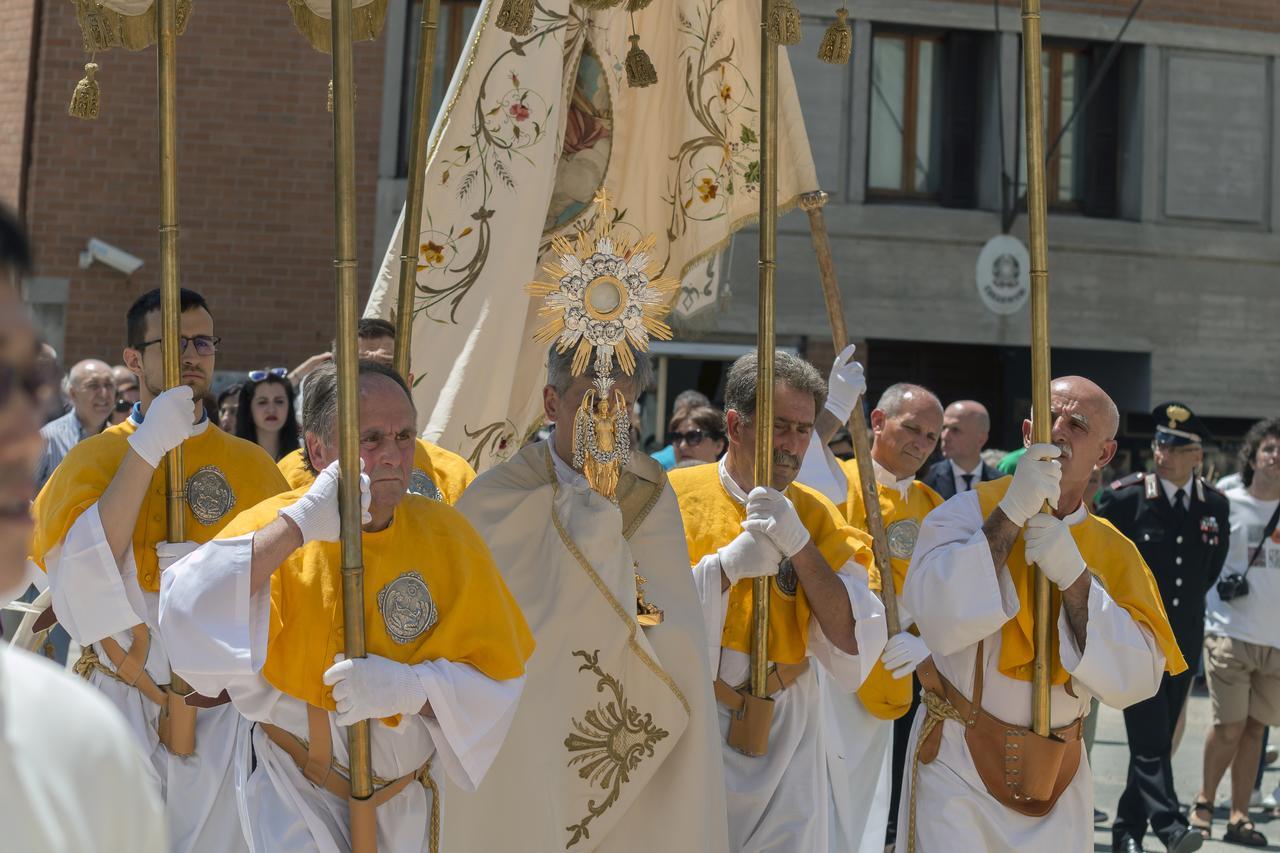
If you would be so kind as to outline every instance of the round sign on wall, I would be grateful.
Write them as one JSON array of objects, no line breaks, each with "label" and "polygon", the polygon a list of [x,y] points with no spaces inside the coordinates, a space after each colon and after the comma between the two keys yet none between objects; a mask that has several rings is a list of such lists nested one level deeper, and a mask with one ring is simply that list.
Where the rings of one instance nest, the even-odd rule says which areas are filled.
[{"label": "round sign on wall", "polygon": [[976,267],[976,283],[979,296],[988,309],[997,314],[1011,314],[1017,312],[1028,300],[1030,289],[1030,260],[1028,251],[1021,241],[1011,235],[998,235],[987,242],[979,254]]}]

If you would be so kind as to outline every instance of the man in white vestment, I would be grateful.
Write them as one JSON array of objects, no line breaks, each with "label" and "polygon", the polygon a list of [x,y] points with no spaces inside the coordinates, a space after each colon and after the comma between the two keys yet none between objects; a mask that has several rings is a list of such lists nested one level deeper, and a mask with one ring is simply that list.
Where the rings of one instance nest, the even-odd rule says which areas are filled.
[{"label": "man in white vestment", "polygon": [[[1091,515],[1083,500],[1092,470],[1108,463],[1116,451],[1117,407],[1102,389],[1084,377],[1066,377],[1051,383],[1052,444],[1033,444],[1031,421],[1022,424],[1027,450],[1012,477],[981,484],[948,500],[924,520],[902,598],[933,656],[917,668],[926,700],[915,716],[904,779],[896,850],[1093,851],[1092,782],[1081,742],[1083,720],[1093,697],[1118,709],[1154,695],[1166,666],[1172,674],[1185,669],[1151,574],[1134,545],[1107,522]],[[1053,651],[1050,662],[1052,740],[1025,731],[1031,724],[1033,640],[1033,563],[1049,579],[1053,592]],[[1040,512],[1047,501],[1054,513]]]},{"label": "man in white vestment", "polygon": [[[556,427],[549,440],[528,446],[509,461],[479,476],[466,490],[457,506],[484,538],[533,631],[538,646],[529,664],[529,688],[522,698],[507,741],[482,785],[470,795],[450,790],[446,840],[456,849],[483,851],[727,851],[724,782],[700,605],[687,569],[684,532],[674,495],[658,462],[635,452],[618,479],[616,503],[597,493],[574,463],[575,413],[594,382],[591,375],[572,375],[573,350],[562,354],[551,347],[544,410]],[[613,378],[629,406],[650,377],[649,357],[638,352],[632,376],[615,368]]]},{"label": "man in white vestment", "polygon": [[[163,853],[167,850],[164,813],[152,772],[119,713],[96,691],[40,657],[0,644],[0,830],[5,851],[74,851],[78,853]],[[43,382],[36,362],[37,344],[29,318],[17,295],[17,274],[30,262],[26,241],[16,224],[0,209],[0,590],[22,585],[33,525],[29,512],[35,472],[42,449],[39,416],[44,398],[54,390]]]},{"label": "man in white vestment", "polygon": [[[843,690],[819,669],[818,678],[823,705],[824,740],[831,791],[828,848],[833,853],[881,853],[889,843],[897,797],[893,782],[900,779],[913,706],[913,670],[930,653],[913,628],[912,616],[899,604],[900,634],[890,637],[880,661],[856,695]],[[898,383],[885,390],[870,415],[873,438],[871,456],[882,520],[888,535],[895,591],[900,595],[921,521],[942,499],[915,477],[938,443],[944,412],[935,394],[916,384]],[[865,504],[856,462],[837,460],[825,444],[849,419],[866,390],[863,372],[851,345],[838,355],[829,376],[829,394],[801,469],[799,481],[819,491],[836,504],[844,519],[858,530],[867,531]]]},{"label": "man in white vestment", "polygon": [[[373,840],[381,853],[437,853],[442,822],[450,820],[437,792],[445,776],[465,790],[479,784],[503,740],[521,692],[533,640],[480,538],[453,507],[406,491],[416,448],[415,414],[406,383],[390,367],[371,361],[359,362],[361,490],[365,511],[362,540],[365,638],[369,656],[345,661],[338,495],[337,377],[332,365],[319,368],[309,380],[303,416],[308,465],[320,471],[314,481],[246,510],[217,538],[178,562],[165,574],[159,621],[174,666],[198,691],[227,691],[236,709],[254,723],[250,774],[250,735],[237,744],[242,780],[238,800],[252,848],[259,853],[368,851]],[[349,802],[347,725],[370,719],[374,796],[362,804]]]},{"label": "man in white vestment", "polygon": [[[754,487],[757,354],[741,356],[730,368],[725,389],[728,453],[717,463],[676,470],[671,477],[684,521],[690,559],[708,631],[707,660],[714,673],[725,768],[731,849],[754,853],[827,850],[829,792],[815,664],[824,668],[838,687],[851,694],[862,684],[886,642],[883,607],[869,589],[867,573],[873,562],[868,538],[845,523],[830,500],[795,482],[828,388],[811,364],[781,351],[775,356],[772,443],[772,487]],[[755,577],[769,577],[768,684],[772,701],[755,705],[773,712],[761,718],[768,742],[757,755],[730,730],[751,731],[754,697],[747,696],[753,583]]]},{"label": "man in white vestment", "polygon": [[[168,658],[155,627],[160,579],[170,561],[216,535],[237,511],[287,488],[270,456],[254,443],[223,433],[204,412],[202,399],[212,380],[219,341],[209,306],[200,294],[183,288],[179,295],[179,339],[166,344],[179,349],[181,384],[165,391],[160,291],[140,295],[127,312],[124,362],[139,379],[141,397],[128,419],[76,444],[45,483],[32,509],[36,524],[32,559],[46,570],[57,620],[84,652],[74,668],[118,707],[150,758],[164,797],[173,853],[241,853],[247,846],[238,828],[232,749],[246,723],[220,695],[187,697],[171,682]],[[165,455],[182,447],[182,511],[185,542],[168,543]]]}]

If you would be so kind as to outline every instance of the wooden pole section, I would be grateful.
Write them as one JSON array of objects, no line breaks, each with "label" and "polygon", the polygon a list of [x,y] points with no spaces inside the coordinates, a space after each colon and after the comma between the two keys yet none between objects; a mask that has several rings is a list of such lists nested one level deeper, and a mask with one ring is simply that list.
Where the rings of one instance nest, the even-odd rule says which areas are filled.
[{"label": "wooden pole section", "polygon": [[[354,144],[354,121],[352,0],[331,0],[335,205],[335,266],[337,301],[337,351],[340,482],[339,503],[341,523],[344,653],[348,659],[365,657],[364,605],[360,487],[358,358],[356,334],[357,316],[357,272]],[[347,728],[351,795],[354,800],[367,800],[372,794],[372,778],[369,723],[366,719]]]},{"label": "wooden pole section", "polygon": [[[760,147],[759,282],[757,373],[757,395],[754,427],[756,446],[754,479],[757,486],[772,486],[772,447],[775,338],[775,282],[777,219],[777,109],[778,45],[771,39],[768,29],[772,0],[761,0]],[[755,697],[767,698],[769,597],[770,577],[753,578],[752,620],[750,666],[750,691]]]},{"label": "wooden pole section", "polygon": [[[179,226],[178,213],[176,53],[177,32],[176,0],[156,0],[157,32],[157,65],[159,140],[159,163],[161,190],[160,220],[161,268],[161,340],[164,384],[166,389],[181,385],[181,359],[183,347],[181,338],[180,273],[178,249]],[[167,542],[185,542],[185,483],[182,448],[180,444],[166,455],[165,467]],[[190,686],[173,672],[167,690],[181,698],[192,692]],[[186,755],[194,751],[194,744],[181,737],[171,743],[170,748],[175,754]],[[162,716],[167,717],[170,710],[162,708]]]},{"label": "wooden pole section", "polygon": [[[1039,0],[1023,0],[1022,7],[1028,184],[1027,203],[1028,214],[1031,293],[1032,418],[1034,443],[1052,442],[1050,400],[1050,352],[1048,318],[1047,210],[1044,149],[1045,126],[1043,112],[1041,23]],[[1050,735],[1050,667],[1052,635],[1050,620],[1050,583],[1038,569],[1034,576],[1034,642],[1032,720],[1034,731],[1042,736]]]},{"label": "wooden pole section", "polygon": [[425,0],[421,19],[414,98],[413,124],[411,129],[405,210],[402,231],[401,261],[397,304],[394,367],[407,382],[410,375],[413,310],[415,304],[417,268],[425,179],[426,154],[431,88],[436,53],[439,0]]},{"label": "wooden pole section", "polygon": [[[887,632],[891,637],[901,631],[893,579],[892,564],[878,496],[878,487],[874,472],[868,428],[859,399],[855,404],[848,426],[853,446],[862,490],[868,534],[872,537],[874,558],[882,580],[881,599],[885,608]],[[819,267],[821,285],[831,328],[834,348],[838,354],[848,345],[847,328],[823,211],[828,198],[826,192],[818,191],[803,195],[799,204],[808,214],[812,240]]]}]

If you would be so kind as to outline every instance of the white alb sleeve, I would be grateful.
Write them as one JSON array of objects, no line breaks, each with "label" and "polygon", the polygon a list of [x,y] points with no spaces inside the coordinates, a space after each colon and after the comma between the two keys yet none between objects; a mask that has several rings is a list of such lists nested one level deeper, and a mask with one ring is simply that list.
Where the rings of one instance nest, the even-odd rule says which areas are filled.
[{"label": "white alb sleeve", "polygon": [[501,748],[514,717],[527,676],[501,681],[492,679],[467,664],[438,659],[412,666],[426,691],[434,717],[424,718],[440,759],[451,780],[464,791],[476,790]]},{"label": "white alb sleeve", "polygon": [[146,609],[136,579],[136,571],[131,548],[125,554],[123,571],[117,563],[110,549],[96,503],[82,513],[72,525],[63,541],[44,555],[54,607],[59,623],[78,644],[86,646],[145,622]]},{"label": "white alb sleeve", "polygon": [[1161,682],[1166,662],[1165,655],[1150,630],[1140,624],[1107,593],[1097,577],[1091,576],[1088,599],[1088,624],[1085,648],[1082,655],[1063,608],[1058,621],[1059,653],[1064,669],[1087,690],[1108,706],[1121,709],[1154,696]]},{"label": "white alb sleeve", "polygon": [[854,620],[854,635],[858,650],[857,654],[851,655],[836,647],[825,635],[815,617],[810,617],[808,632],[808,646],[810,654],[824,667],[841,689],[851,694],[861,686],[879,658],[887,641],[887,632],[883,606],[879,599],[869,588],[866,569],[851,559],[837,573],[849,598]]}]

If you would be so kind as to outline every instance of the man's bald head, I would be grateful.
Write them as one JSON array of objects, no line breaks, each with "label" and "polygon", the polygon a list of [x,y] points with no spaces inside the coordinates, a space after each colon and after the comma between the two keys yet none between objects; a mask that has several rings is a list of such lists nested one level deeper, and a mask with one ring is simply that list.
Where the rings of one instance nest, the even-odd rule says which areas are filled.
[{"label": "man's bald head", "polygon": [[115,384],[111,368],[107,363],[96,359],[85,359],[73,365],[66,378],[66,393],[87,433],[94,434],[100,431],[110,415],[116,399]]},{"label": "man's bald head", "polygon": [[[1067,376],[1052,380],[1050,387],[1051,428],[1052,442],[1062,449],[1062,479],[1058,515],[1063,517],[1076,509],[1080,504],[1093,471],[1107,465],[1114,456],[1117,448],[1115,438],[1119,425],[1119,412],[1114,402],[1104,390],[1091,380],[1080,376]],[[1033,435],[1032,422],[1026,419],[1023,426],[1024,441],[1030,445]]]},{"label": "man's bald head", "polygon": [[941,443],[943,456],[953,461],[964,470],[968,471],[978,467],[981,461],[981,451],[985,446],[989,435],[990,421],[988,411],[981,403],[971,400],[960,400],[948,405],[944,413]]}]

